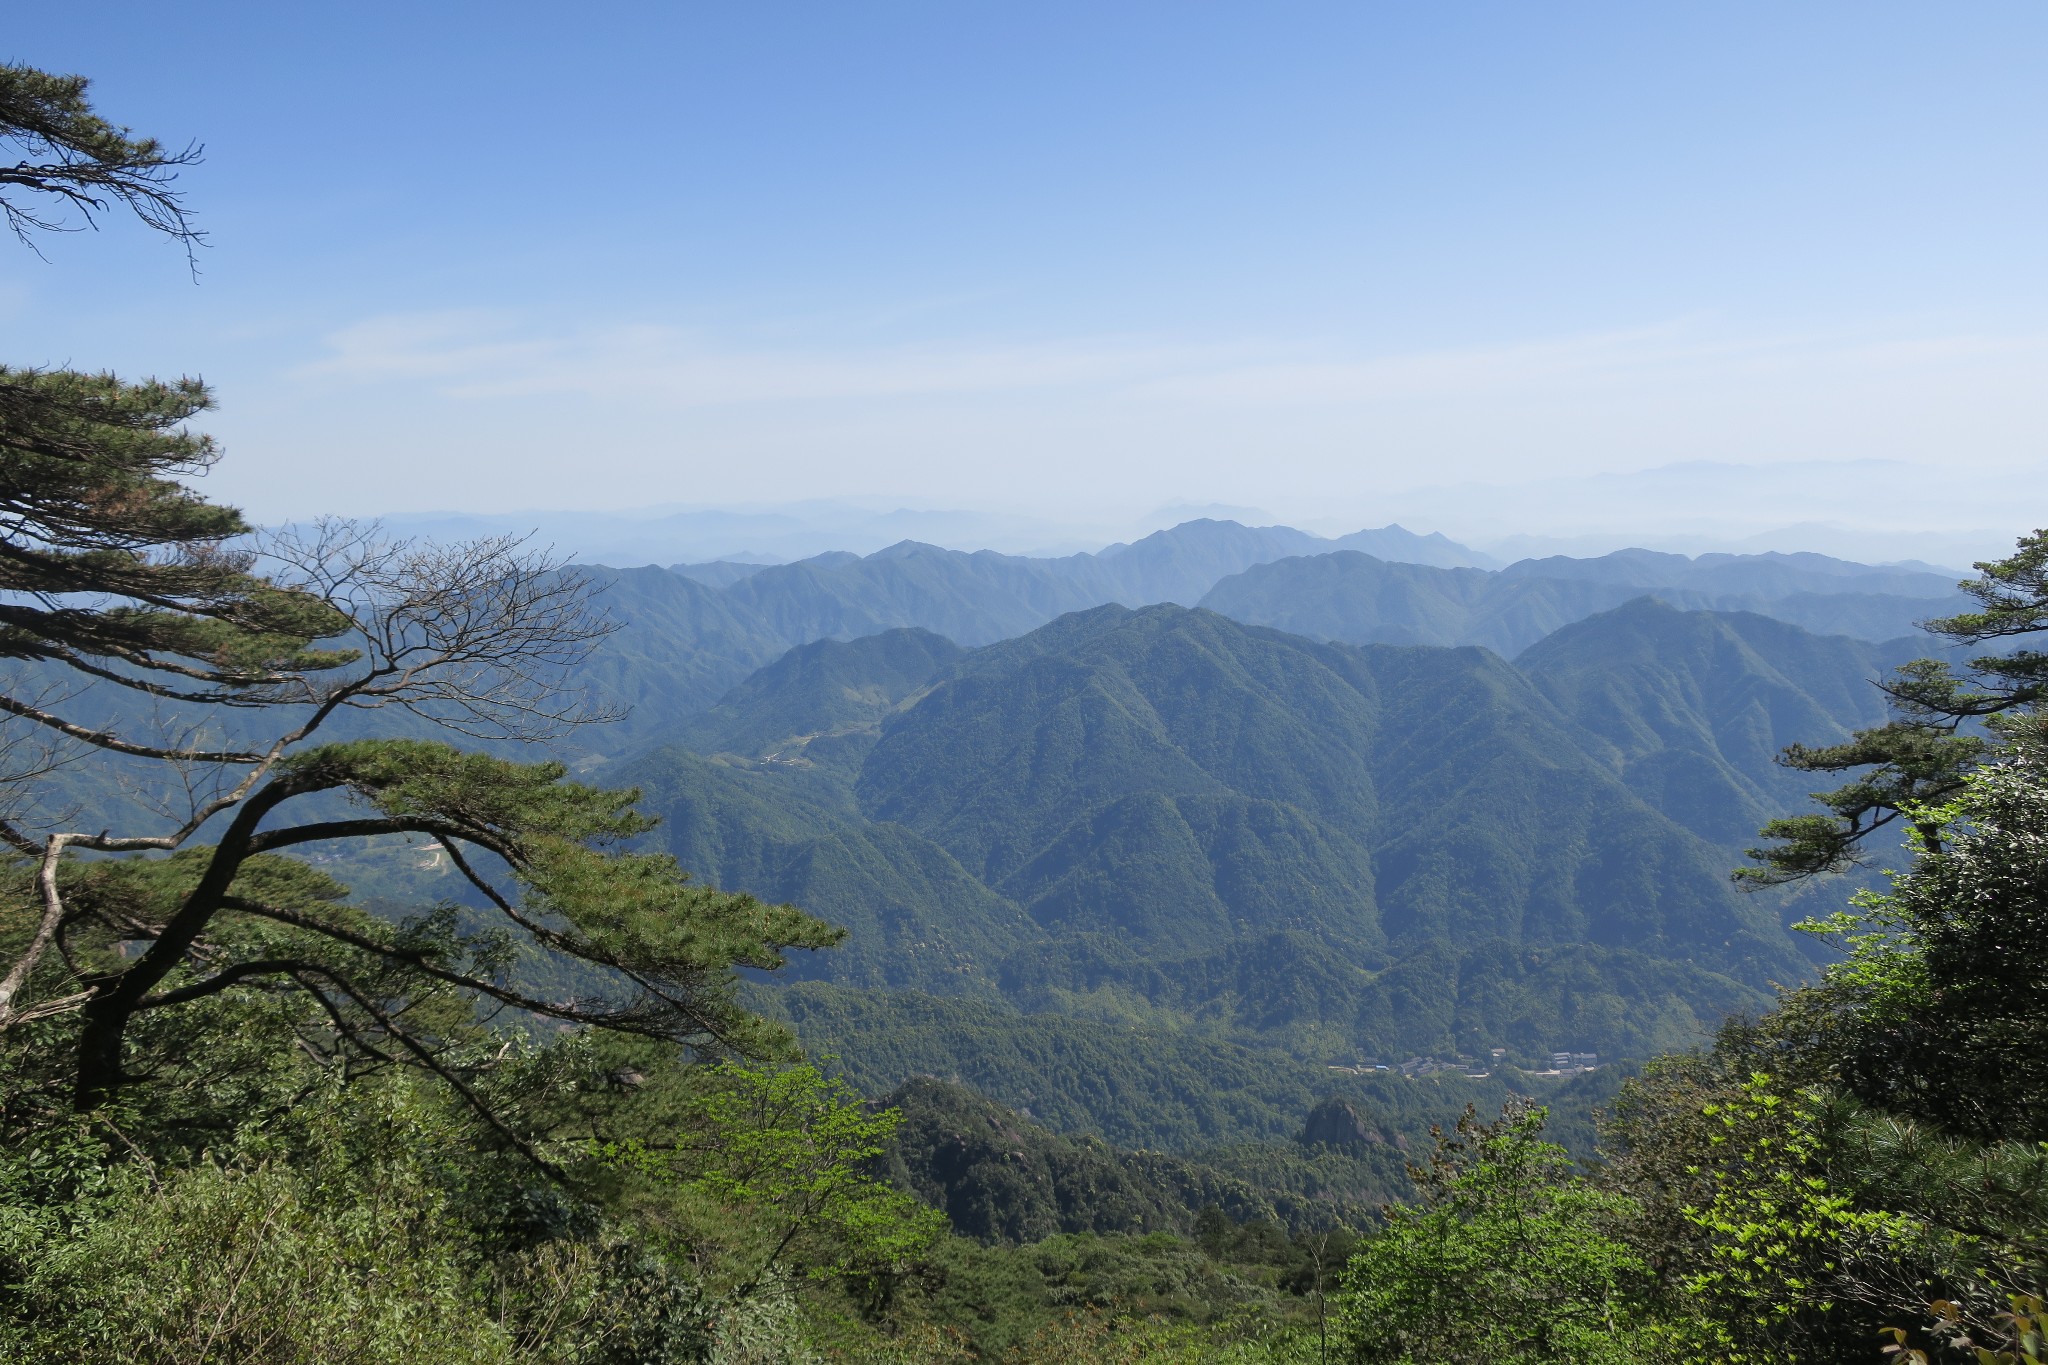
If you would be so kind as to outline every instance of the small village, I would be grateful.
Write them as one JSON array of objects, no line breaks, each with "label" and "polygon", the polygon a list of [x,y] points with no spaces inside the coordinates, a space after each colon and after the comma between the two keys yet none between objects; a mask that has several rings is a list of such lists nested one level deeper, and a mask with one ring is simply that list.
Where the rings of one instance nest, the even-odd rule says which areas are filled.
[{"label": "small village", "polygon": [[1497,1071],[1512,1070],[1522,1075],[1552,1078],[1569,1078],[1599,1069],[1599,1058],[1596,1052],[1557,1051],[1546,1054],[1547,1066],[1525,1067],[1507,1061],[1508,1048],[1493,1048],[1485,1059],[1457,1057],[1447,1060],[1416,1055],[1396,1064],[1365,1060],[1350,1064],[1329,1064],[1331,1072],[1350,1075],[1388,1074],[1414,1078],[1456,1074],[1467,1079],[1488,1079]]}]

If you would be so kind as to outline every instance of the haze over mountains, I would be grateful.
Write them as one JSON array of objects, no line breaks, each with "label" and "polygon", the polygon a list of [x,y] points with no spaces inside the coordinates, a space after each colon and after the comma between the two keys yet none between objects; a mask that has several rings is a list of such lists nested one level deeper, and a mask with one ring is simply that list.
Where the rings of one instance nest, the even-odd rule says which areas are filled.
[{"label": "haze over mountains", "polygon": [[[620,628],[576,678],[632,710],[623,722],[576,731],[561,752],[589,780],[641,789],[659,846],[705,882],[800,906],[848,928],[843,946],[803,958],[760,1001],[874,1095],[923,1074],[959,1078],[1058,1127],[1175,1149],[1292,1134],[1320,1095],[1367,1093],[1328,1066],[1507,1055],[1532,1065],[1559,1048],[1624,1059],[1691,1045],[1728,1013],[1762,1008],[1773,986],[1807,976],[1815,946],[1787,925],[1841,904],[1847,885],[1748,895],[1728,880],[1762,821],[1800,808],[1813,782],[1773,763],[1787,743],[1836,741],[1885,713],[1873,679],[1933,646],[1912,624],[1963,605],[1946,575],[1803,555],[1674,557],[1641,551],[1478,568],[1452,543],[1386,528],[1338,541],[1205,519],[1095,554],[1035,558],[904,543],[864,556],[837,552],[790,564],[595,569]],[[391,903],[464,894],[461,887],[367,857],[341,874]]]},{"label": "haze over mountains", "polygon": [[1920,567],[1876,568],[1809,554],[1680,556],[1629,550],[1595,559],[1547,558],[1487,570],[1473,553],[1447,540],[1387,527],[1328,541],[1291,528],[1199,519],[1099,553],[1045,558],[953,550],[907,541],[864,556],[839,551],[780,566],[721,562],[599,571],[613,582],[607,602],[626,627],[588,671],[588,679],[635,710],[626,723],[586,738],[602,754],[616,756],[656,737],[663,717],[706,709],[752,672],[796,645],[902,628],[923,628],[964,646],[979,646],[1024,634],[1068,612],[1101,606],[1200,605],[1246,622],[1342,643],[1480,644],[1509,657],[1564,625],[1649,594],[1677,606],[1763,614],[1818,632],[1878,641],[1913,635],[1917,621],[1963,607],[1952,576]]},{"label": "haze over mountains", "polygon": [[1840,901],[1845,886],[1745,895],[1727,877],[1762,821],[1799,807],[1811,782],[1772,762],[1786,743],[1834,741],[1884,715],[1874,678],[1931,647],[1912,625],[1964,601],[1944,574],[1801,555],[1616,555],[1478,567],[1454,544],[1389,528],[1334,543],[1290,529],[1200,520],[1097,554],[1036,558],[906,544],[773,566],[721,563],[616,570],[608,604],[623,626],[585,678],[635,709],[626,723],[581,736],[580,768],[642,790],[660,845],[707,882],[801,905],[849,928],[845,945],[797,963],[769,1005],[876,1092],[922,1073],[965,1077],[999,1100],[1140,1144],[1210,1142],[1283,1132],[1327,1063],[1578,1050],[1628,1057],[1689,1045],[1729,1012],[1761,1008],[1773,985],[1805,976],[1813,947],[1787,924]]},{"label": "haze over mountains", "polygon": [[1254,525],[1285,523],[1327,536],[1383,521],[1433,528],[1489,557],[1484,566],[1558,554],[1591,557],[1642,544],[1690,555],[1812,551],[1873,564],[1913,558],[1956,567],[1999,553],[2023,527],[2000,525],[2002,510],[1973,495],[1969,480],[1951,488],[1912,464],[1882,459],[1775,459],[1757,463],[1691,459],[1626,473],[1568,474],[1530,470],[1520,479],[1404,486],[1407,478],[1456,477],[1456,469],[1411,468],[1363,493],[1335,485],[1310,501],[1284,501],[1274,510],[1218,502],[1151,506],[1100,500],[1102,489],[1062,490],[1028,506],[1007,496],[999,507],[937,507],[872,496],[713,506],[654,505],[616,511],[540,509],[511,512],[399,512],[384,518],[393,531],[448,540],[491,534],[532,534],[586,563],[629,564],[722,560],[788,562],[833,550],[866,554],[907,539],[950,547],[1046,557],[1128,541],[1204,516]]}]

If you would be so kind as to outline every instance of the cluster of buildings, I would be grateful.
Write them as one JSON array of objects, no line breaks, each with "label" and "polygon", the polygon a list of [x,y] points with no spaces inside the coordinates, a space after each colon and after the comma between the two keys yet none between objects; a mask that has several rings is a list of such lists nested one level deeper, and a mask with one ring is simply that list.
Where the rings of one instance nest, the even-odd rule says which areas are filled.
[{"label": "cluster of buildings", "polygon": [[[1469,1079],[1486,1079],[1497,1068],[1507,1066],[1505,1048],[1493,1048],[1488,1059],[1478,1060],[1459,1057],[1449,1061],[1415,1056],[1396,1064],[1362,1061],[1353,1065],[1332,1064],[1328,1069],[1333,1072],[1352,1075],[1395,1074],[1411,1078],[1455,1073]],[[1597,1069],[1599,1064],[1598,1053],[1559,1051],[1548,1054],[1549,1068],[1525,1073],[1544,1076],[1570,1077]]]}]

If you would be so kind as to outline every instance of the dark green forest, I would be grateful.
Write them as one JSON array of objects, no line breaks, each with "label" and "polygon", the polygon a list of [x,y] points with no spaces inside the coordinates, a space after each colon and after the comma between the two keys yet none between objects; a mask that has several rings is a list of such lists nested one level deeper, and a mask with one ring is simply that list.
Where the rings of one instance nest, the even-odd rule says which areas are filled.
[{"label": "dark green forest", "polygon": [[[2037,962],[2048,919],[2048,532],[1964,578],[1801,555],[1617,555],[1484,567],[1451,542],[1385,528],[1336,541],[1212,520],[1063,560],[903,547],[788,564],[576,569],[514,538],[448,546],[392,539],[368,523],[261,529],[193,487],[215,460],[202,382],[0,367],[0,1174],[0,1359],[28,1362],[1414,1362],[2042,1361],[2048,1197],[2048,992]],[[176,180],[193,158],[100,118],[81,78],[0,66],[0,202],[25,242],[85,219],[198,242]]]}]

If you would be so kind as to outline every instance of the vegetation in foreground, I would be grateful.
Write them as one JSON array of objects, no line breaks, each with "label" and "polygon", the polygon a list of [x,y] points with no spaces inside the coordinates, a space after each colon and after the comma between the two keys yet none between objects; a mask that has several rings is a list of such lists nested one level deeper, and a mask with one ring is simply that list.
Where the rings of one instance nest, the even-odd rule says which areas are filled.
[{"label": "vegetation in foreground", "polygon": [[[2048,924],[2048,656],[2019,648],[1975,661],[1968,677],[1929,661],[1900,673],[1894,722],[1791,762],[1855,775],[1819,815],[1779,823],[1758,872],[1767,881],[1838,869],[1880,828],[1910,829],[1911,868],[1825,924],[1846,956],[1762,1018],[1725,1027],[1712,1051],[1662,1060],[1622,1091],[1590,1172],[1546,1140],[1539,1108],[1467,1115],[1411,1170],[1412,1194],[1376,1213],[1332,1199],[1347,1158],[1307,1147],[1287,1171],[1163,1160],[1033,1135],[968,1096],[908,1092],[882,1109],[802,1061],[784,1031],[743,1007],[735,976],[837,936],[800,912],[697,886],[670,860],[633,851],[634,800],[477,747],[593,720],[562,682],[601,627],[550,566],[502,545],[433,552],[343,528],[242,553],[247,526],[179,483],[214,455],[183,423],[207,405],[204,388],[56,371],[0,371],[0,594],[7,672],[0,1057],[0,1358],[31,1361],[1405,1361],[2040,1361],[2048,1213],[2048,988],[2035,961]],[[0,133],[23,153],[0,199],[23,235],[119,204],[183,243],[197,240],[168,181],[189,160],[99,120],[80,80],[0,67]],[[305,855],[363,834],[411,837],[456,864],[482,904],[375,917]],[[1937,624],[1961,644],[2021,642],[2048,627],[2048,532],[1968,585],[1984,609]],[[65,806],[67,768],[86,761],[120,768],[141,798],[132,828]],[[522,989],[519,962],[567,962],[570,994]]]}]

